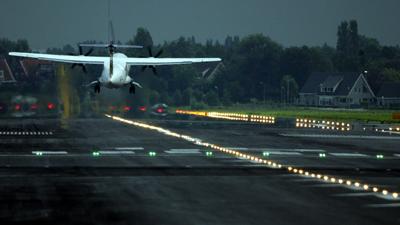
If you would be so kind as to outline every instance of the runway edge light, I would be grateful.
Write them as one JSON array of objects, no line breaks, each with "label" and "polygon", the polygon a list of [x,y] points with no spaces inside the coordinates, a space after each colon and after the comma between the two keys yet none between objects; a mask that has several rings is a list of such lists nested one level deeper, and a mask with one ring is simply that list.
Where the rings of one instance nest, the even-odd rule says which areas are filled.
[{"label": "runway edge light", "polygon": [[[385,196],[390,195],[392,198],[397,199],[399,194],[396,192],[390,192],[387,190],[383,190],[381,191],[376,187],[372,187],[372,191],[371,191],[370,185],[350,180],[343,181],[345,180],[332,176],[329,176],[325,174],[317,174],[311,173],[300,168],[292,168],[291,166],[287,166],[279,164],[271,160],[262,160],[255,156],[226,148],[213,144],[204,142],[192,137],[186,135],[182,135],[163,128],[150,125],[125,119],[116,116],[106,115],[106,116],[114,120],[118,121],[139,127],[156,131],[162,133],[166,135],[171,136],[185,140],[195,144],[211,148],[226,153],[233,155],[239,156],[245,159],[255,162],[262,163],[267,165],[271,168],[278,169],[284,169],[288,171],[288,172],[310,177],[324,180],[325,182],[329,182],[342,184],[347,186],[351,186],[353,185],[359,189],[370,192],[379,193]],[[155,152],[149,152],[149,155],[155,156]],[[326,157],[325,153],[323,153],[318,156],[322,157]],[[383,155],[378,157],[383,159]]]}]

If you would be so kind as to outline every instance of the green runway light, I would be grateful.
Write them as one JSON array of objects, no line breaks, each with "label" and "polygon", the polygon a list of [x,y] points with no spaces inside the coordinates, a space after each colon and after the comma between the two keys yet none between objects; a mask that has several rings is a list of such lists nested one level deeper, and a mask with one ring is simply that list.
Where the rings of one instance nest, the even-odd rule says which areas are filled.
[{"label": "green runway light", "polygon": [[206,156],[212,156],[213,154],[213,152],[209,151],[207,151],[206,154]]},{"label": "green runway light", "polygon": [[326,156],[326,154],[324,153],[319,153],[319,157],[321,158],[325,158]]},{"label": "green runway light", "polygon": [[152,157],[156,156],[156,152],[152,151],[147,154],[150,154],[148,155]]},{"label": "green runway light", "polygon": [[376,158],[379,159],[383,159],[384,157],[384,155],[380,154],[376,155]]},{"label": "green runway light", "polygon": [[270,153],[268,152],[263,152],[263,156],[266,157],[270,156]]},{"label": "green runway light", "polygon": [[35,155],[38,156],[42,156],[43,154],[43,152],[35,152]]},{"label": "green runway light", "polygon": [[100,156],[100,153],[96,151],[97,152],[92,152],[92,155],[95,156]]}]

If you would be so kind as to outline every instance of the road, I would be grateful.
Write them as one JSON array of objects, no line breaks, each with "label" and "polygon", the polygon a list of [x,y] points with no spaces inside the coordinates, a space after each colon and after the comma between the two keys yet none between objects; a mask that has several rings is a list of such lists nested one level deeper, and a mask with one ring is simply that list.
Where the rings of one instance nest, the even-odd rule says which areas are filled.
[{"label": "road", "polygon": [[[4,119],[0,121],[0,168],[1,184],[0,220],[7,224],[157,224],[258,224],[400,224],[400,201],[335,184],[331,184],[288,173],[284,170],[278,170],[198,146],[173,137],[114,121],[108,118],[92,119],[73,119],[64,121],[56,119]],[[362,181],[392,190],[400,190],[400,149],[400,136],[381,136],[353,132],[342,133],[309,129],[282,128],[272,125],[260,125],[231,122],[200,120],[142,120],[142,122],[166,128],[181,134],[186,134],[203,140],[250,154],[274,160],[280,163]],[[375,155],[383,155],[384,159],[377,159]]]}]

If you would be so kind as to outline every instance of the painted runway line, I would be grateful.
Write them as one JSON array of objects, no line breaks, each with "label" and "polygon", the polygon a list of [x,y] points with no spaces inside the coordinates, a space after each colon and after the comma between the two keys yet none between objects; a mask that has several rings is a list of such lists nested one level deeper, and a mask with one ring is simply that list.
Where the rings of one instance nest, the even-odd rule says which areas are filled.
[{"label": "painted runway line", "polygon": [[135,152],[133,151],[125,151],[121,150],[123,151],[98,151],[98,153],[100,153],[102,155],[126,155],[126,154],[130,155],[131,154],[135,154]]},{"label": "painted runway line", "polygon": [[114,149],[119,151],[132,150],[130,151],[139,150],[144,150],[144,148],[142,147],[115,147]]},{"label": "painted runway line", "polygon": [[400,137],[382,136],[374,136],[354,135],[332,135],[312,134],[292,134],[282,133],[279,135],[287,137],[296,137],[315,138],[329,138],[348,139],[368,139],[387,140],[400,140]]},{"label": "painted runway line", "polygon": [[330,155],[338,157],[370,157],[369,155],[358,153],[327,153]]},{"label": "painted runway line", "polygon": [[390,203],[386,204],[371,204],[365,205],[366,207],[373,208],[391,208],[400,207],[400,203]]},{"label": "painted runway line", "polygon": [[65,155],[69,153],[66,151],[32,151],[32,154],[37,155]]},{"label": "painted runway line", "polygon": [[171,149],[164,152],[167,152],[165,153],[174,154],[200,154],[200,150],[198,149]]}]

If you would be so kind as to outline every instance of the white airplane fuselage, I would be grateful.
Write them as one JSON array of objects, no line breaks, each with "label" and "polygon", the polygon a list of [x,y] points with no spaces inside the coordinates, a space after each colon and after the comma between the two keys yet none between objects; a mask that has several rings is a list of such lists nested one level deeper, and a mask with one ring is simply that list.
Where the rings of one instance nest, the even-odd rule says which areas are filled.
[{"label": "white airplane fuselage", "polygon": [[126,86],[130,84],[132,84],[132,78],[127,74],[129,74],[130,66],[128,66],[126,62],[127,56],[121,53],[114,53],[110,59],[105,61],[104,63],[104,67],[101,75],[99,79],[98,80],[102,86],[109,88],[118,88]]}]

